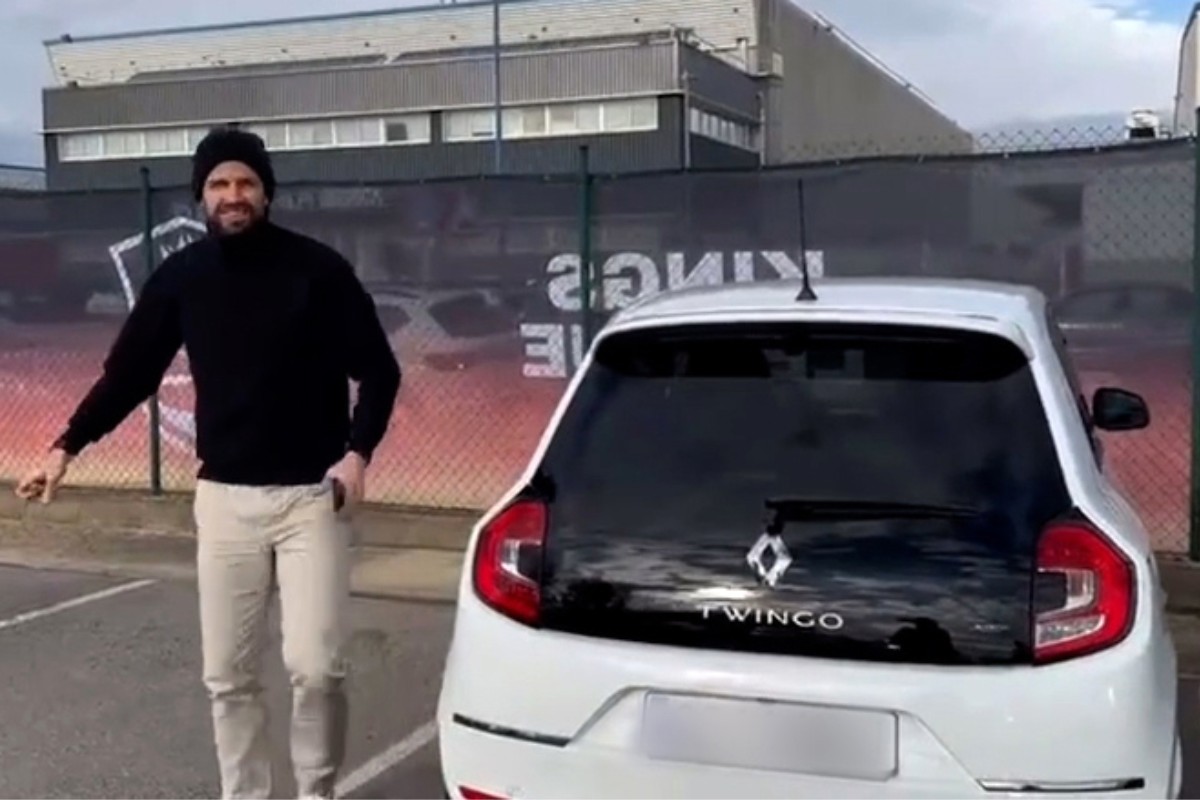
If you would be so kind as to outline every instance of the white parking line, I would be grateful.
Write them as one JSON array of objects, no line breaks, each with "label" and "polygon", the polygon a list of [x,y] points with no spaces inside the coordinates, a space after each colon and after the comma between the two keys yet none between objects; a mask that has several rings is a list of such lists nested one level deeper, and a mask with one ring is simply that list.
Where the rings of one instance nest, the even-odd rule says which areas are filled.
[{"label": "white parking line", "polygon": [[22,613],[7,619],[0,620],[0,630],[6,629],[65,611],[76,607],[138,589],[156,583],[156,581],[147,579],[127,583],[78,597],[35,610]]},{"label": "white parking line", "polygon": [[436,738],[437,730],[435,720],[430,720],[389,748],[370,759],[339,781],[335,789],[335,796],[346,797],[374,780],[421,750]]}]

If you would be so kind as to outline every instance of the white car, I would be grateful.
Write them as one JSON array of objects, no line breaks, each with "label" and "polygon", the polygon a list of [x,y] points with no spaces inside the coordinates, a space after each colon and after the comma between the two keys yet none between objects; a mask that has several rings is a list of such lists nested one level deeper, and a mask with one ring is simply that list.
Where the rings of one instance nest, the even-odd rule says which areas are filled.
[{"label": "white car", "polygon": [[790,281],[713,287],[660,294],[613,317],[569,385],[527,469],[508,495],[476,527],[469,542],[437,716],[446,795],[465,798],[936,797],[1179,797],[1181,778],[1175,653],[1150,540],[1135,512],[1104,476],[1093,431],[1141,429],[1150,415],[1139,396],[1102,388],[1089,404],[1080,396],[1044,297],[1034,290],[992,283],[897,279],[820,281],[811,300]]}]

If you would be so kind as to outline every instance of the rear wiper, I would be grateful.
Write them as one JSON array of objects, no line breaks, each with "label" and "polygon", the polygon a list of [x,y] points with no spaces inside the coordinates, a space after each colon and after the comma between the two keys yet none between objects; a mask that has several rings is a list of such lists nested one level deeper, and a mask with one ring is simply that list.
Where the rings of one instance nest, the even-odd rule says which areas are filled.
[{"label": "rear wiper", "polygon": [[769,532],[778,534],[786,522],[832,519],[963,518],[978,516],[980,512],[970,507],[884,501],[815,499],[809,498],[777,498],[766,498],[765,504],[768,514],[767,526]]}]

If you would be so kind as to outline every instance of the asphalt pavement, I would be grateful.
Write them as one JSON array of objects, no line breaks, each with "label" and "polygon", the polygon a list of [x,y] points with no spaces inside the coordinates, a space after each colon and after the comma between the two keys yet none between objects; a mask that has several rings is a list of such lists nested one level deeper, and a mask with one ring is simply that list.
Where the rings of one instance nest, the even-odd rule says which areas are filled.
[{"label": "asphalt pavement", "polygon": [[[0,782],[0,798],[212,798],[220,796],[207,700],[200,679],[200,651],[195,586],[187,580],[144,581],[65,572],[0,567]],[[342,796],[364,798],[438,798],[442,791],[431,721],[449,632],[451,608],[444,605],[355,599],[351,692],[352,730]],[[277,768],[276,798],[296,797],[289,769],[286,734],[289,700],[279,649],[277,611],[273,610],[273,640],[265,659]]]},{"label": "asphalt pavement", "polygon": [[[74,572],[0,567],[0,798],[198,798],[219,796],[208,707],[201,681],[195,585],[187,579],[138,580]],[[357,798],[432,798],[442,796],[432,720],[451,620],[451,607],[437,604],[355,599],[351,694],[352,729],[347,768],[339,795]],[[272,621],[273,641],[265,662],[276,757],[276,798],[296,797],[287,755],[288,688],[279,653],[276,613]],[[1185,738],[1185,797],[1200,798],[1200,676],[1183,679],[1180,710]]]}]

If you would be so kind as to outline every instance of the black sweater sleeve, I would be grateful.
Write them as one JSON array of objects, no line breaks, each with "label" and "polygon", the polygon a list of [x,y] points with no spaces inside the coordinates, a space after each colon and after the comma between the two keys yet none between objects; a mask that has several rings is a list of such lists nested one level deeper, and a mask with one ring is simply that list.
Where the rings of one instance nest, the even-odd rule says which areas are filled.
[{"label": "black sweater sleeve", "polygon": [[350,264],[343,260],[336,268],[335,292],[337,311],[348,374],[358,385],[357,401],[352,413],[348,450],[357,453],[369,462],[388,428],[401,381],[401,369],[381,323],[373,300],[359,280]]},{"label": "black sweater sleeve", "polygon": [[65,431],[54,444],[73,456],[112,431],[141,403],[154,393],[182,343],[182,337],[174,275],[176,265],[169,259],[150,275],[138,300],[122,327],[104,362],[102,374],[83,399],[70,419]]}]

